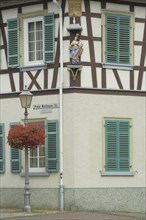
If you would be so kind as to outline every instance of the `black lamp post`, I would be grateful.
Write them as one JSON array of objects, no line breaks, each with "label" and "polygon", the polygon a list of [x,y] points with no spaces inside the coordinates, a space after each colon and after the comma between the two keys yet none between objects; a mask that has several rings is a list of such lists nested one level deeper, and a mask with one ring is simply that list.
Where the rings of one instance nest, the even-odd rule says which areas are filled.
[{"label": "black lamp post", "polygon": [[[26,147],[25,150],[25,179],[24,196],[24,211],[27,212],[31,212],[30,199],[30,195],[29,178],[29,169],[28,152],[28,147]],[[27,108],[30,108],[32,100],[33,95],[28,89],[27,91],[27,87],[25,85],[25,90],[21,92],[19,96],[20,98],[22,108],[25,108],[24,119],[25,126],[27,126],[28,122],[28,113]]]}]

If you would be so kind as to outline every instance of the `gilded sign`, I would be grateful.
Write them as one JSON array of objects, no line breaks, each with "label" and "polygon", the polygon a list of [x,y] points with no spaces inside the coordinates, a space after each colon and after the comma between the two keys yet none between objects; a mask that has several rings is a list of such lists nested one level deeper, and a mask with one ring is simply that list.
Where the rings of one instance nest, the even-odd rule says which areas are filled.
[{"label": "gilded sign", "polygon": [[82,0],[68,0],[68,6],[69,16],[72,17],[80,17],[82,14],[82,6],[81,8],[82,4]]}]

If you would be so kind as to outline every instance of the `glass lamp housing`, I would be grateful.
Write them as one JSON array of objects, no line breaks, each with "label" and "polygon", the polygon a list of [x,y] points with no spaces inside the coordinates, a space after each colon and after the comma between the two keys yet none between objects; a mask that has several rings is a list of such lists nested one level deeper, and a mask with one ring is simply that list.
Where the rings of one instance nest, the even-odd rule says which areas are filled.
[{"label": "glass lamp housing", "polygon": [[28,90],[26,89],[19,94],[21,95],[19,95],[22,108],[30,108],[32,100],[32,99],[33,94]]}]

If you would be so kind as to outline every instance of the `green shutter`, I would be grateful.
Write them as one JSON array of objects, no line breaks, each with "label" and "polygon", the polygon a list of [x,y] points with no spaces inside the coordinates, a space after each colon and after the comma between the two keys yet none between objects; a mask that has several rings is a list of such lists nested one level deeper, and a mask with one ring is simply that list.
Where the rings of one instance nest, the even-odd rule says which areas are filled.
[{"label": "green shutter", "polygon": [[47,154],[48,158],[47,158],[48,163],[47,164],[48,172],[58,172],[59,166],[59,148],[58,131],[58,121],[47,121]]},{"label": "green shutter", "polygon": [[130,64],[130,16],[119,16],[119,61],[117,61],[121,64]]},{"label": "green shutter", "polygon": [[113,14],[106,14],[106,58],[106,63],[121,64],[130,64],[130,16],[125,15]]},{"label": "green shutter", "polygon": [[54,13],[49,13],[44,16],[44,36],[45,42],[44,41],[45,52],[45,62],[48,63],[54,63],[54,45],[55,41],[54,30]]},{"label": "green shutter", "polygon": [[122,171],[129,171],[130,167],[130,125],[129,121],[119,121],[119,170]]},{"label": "green shutter", "polygon": [[0,70],[1,68],[1,29],[0,31]]},{"label": "green shutter", "polygon": [[[14,173],[20,173],[21,169],[21,150],[13,148],[10,149],[11,161],[11,172]],[[18,125],[20,123],[10,123],[10,127],[11,129],[14,125]]]},{"label": "green shutter", "polygon": [[130,165],[130,148],[129,150],[130,144],[130,130],[129,132],[130,126],[129,121],[111,120],[106,120],[105,123],[105,128],[106,134],[105,132],[106,150],[106,171],[129,171]]},{"label": "green shutter", "polygon": [[118,168],[118,142],[117,138],[118,134],[117,131],[118,133],[117,126],[117,122],[115,121],[109,120],[111,121],[106,121],[105,124],[106,132],[105,136],[106,134],[106,171],[116,171]]},{"label": "green shutter", "polygon": [[4,173],[5,171],[5,165],[4,150],[4,124],[2,123],[0,123],[0,173]]},{"label": "green shutter", "polygon": [[15,67],[19,66],[19,21],[16,17],[16,19],[9,19],[8,22],[8,67]]}]

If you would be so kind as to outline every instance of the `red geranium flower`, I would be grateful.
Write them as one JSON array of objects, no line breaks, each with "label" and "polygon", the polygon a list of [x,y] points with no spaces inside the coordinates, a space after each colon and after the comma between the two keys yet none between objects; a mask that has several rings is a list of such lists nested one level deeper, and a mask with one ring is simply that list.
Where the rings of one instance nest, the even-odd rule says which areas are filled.
[{"label": "red geranium flower", "polygon": [[28,126],[20,125],[16,125],[12,127],[9,131],[7,139],[8,140],[8,144],[13,148],[19,149],[23,149],[27,147],[28,148],[35,148],[41,145],[45,144],[45,132],[43,128],[37,124],[29,124]]}]

